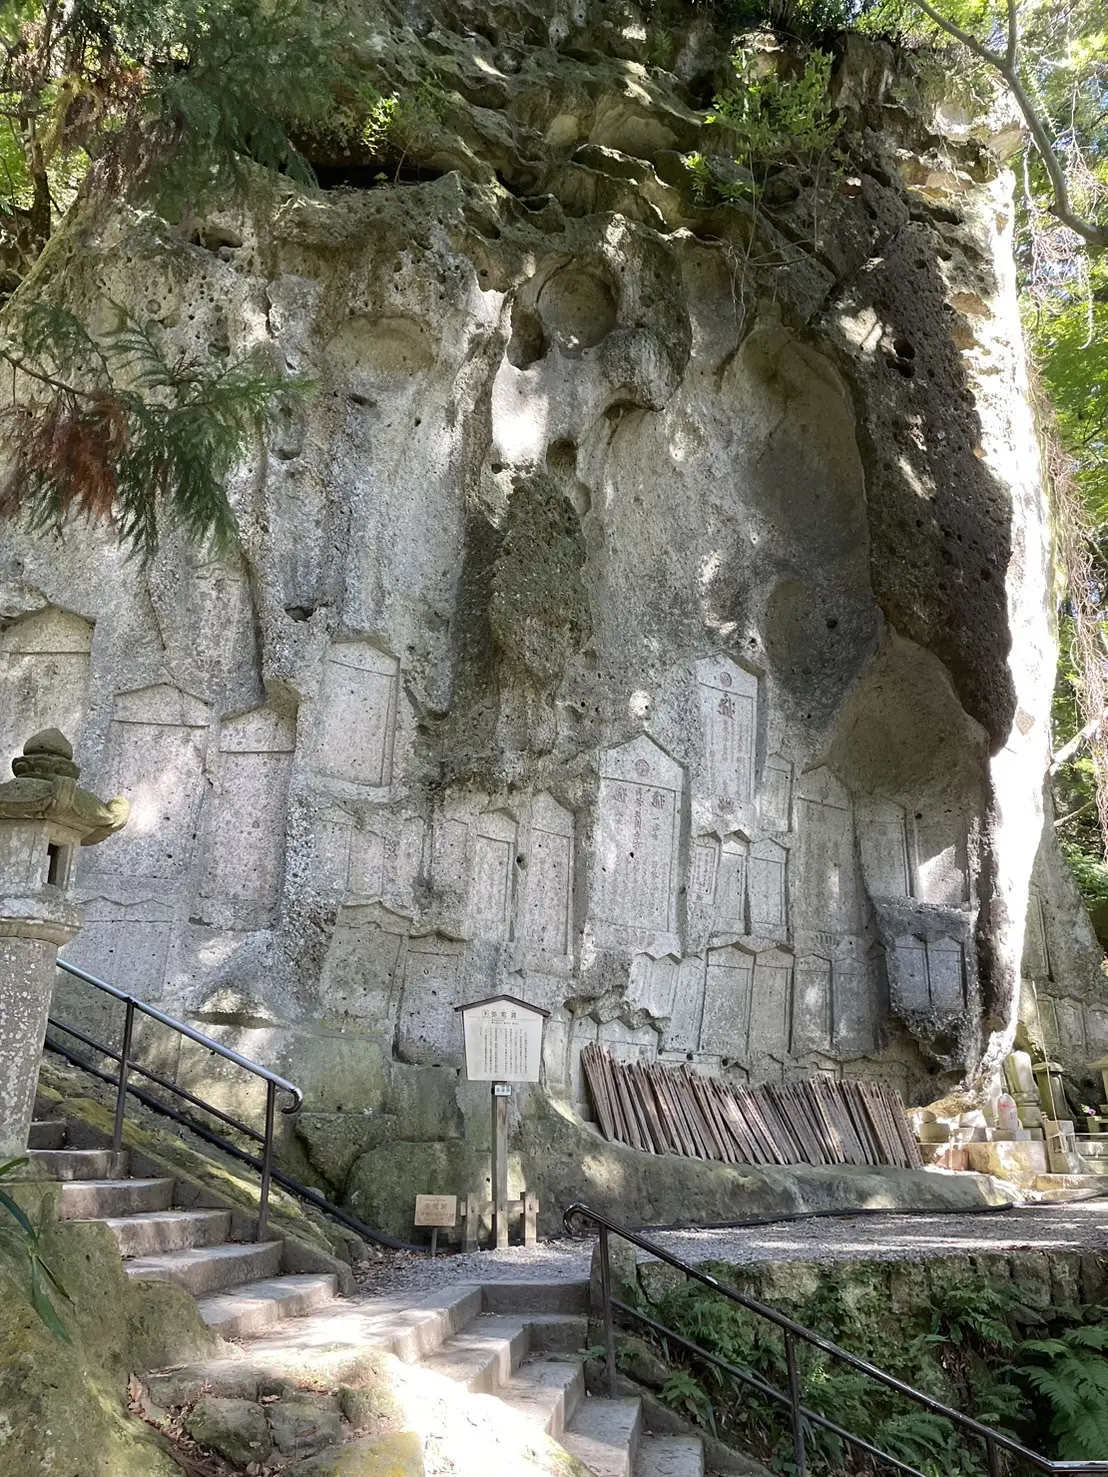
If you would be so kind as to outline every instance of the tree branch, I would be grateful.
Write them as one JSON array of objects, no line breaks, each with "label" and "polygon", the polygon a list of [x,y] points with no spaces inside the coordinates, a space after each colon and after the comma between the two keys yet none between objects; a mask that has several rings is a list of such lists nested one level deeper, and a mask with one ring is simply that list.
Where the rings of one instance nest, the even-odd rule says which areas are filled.
[{"label": "tree branch", "polygon": [[1108,226],[1084,219],[1074,211],[1064,170],[1047,127],[1024,88],[1018,75],[1017,54],[1018,45],[1017,0],[1007,0],[1008,39],[1006,53],[1001,55],[935,9],[929,0],[914,0],[920,9],[943,31],[964,45],[976,56],[994,68],[1006,83],[1024,119],[1048,176],[1053,197],[1050,213],[1094,249],[1108,249]]}]

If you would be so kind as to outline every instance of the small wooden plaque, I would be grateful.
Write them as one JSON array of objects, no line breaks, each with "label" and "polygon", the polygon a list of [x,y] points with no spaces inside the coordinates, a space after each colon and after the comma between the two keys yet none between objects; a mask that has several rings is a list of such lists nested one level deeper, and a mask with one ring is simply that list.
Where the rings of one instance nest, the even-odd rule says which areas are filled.
[{"label": "small wooden plaque", "polygon": [[417,1195],[415,1203],[415,1227],[429,1227],[452,1228],[457,1224],[457,1197],[452,1195]]}]

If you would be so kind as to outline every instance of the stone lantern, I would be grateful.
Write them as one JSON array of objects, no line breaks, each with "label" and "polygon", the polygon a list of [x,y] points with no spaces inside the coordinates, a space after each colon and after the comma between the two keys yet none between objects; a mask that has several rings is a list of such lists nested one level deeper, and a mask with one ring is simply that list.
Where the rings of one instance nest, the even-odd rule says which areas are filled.
[{"label": "stone lantern", "polygon": [[71,745],[56,728],[34,734],[11,764],[15,778],[0,784],[0,1161],[23,1154],[27,1146],[47,1019],[54,983],[58,948],[77,934],[84,911],[67,896],[75,848],[104,840],[125,825],[130,807],[121,797],[106,804],[78,787],[79,767],[73,762]]}]

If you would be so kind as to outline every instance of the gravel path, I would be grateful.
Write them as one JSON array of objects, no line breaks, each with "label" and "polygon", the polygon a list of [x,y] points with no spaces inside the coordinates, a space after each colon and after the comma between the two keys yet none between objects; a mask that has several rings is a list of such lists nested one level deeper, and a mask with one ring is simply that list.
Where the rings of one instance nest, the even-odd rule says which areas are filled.
[{"label": "gravel path", "polygon": [[[1001,1253],[1025,1249],[1108,1252],[1108,1198],[1063,1205],[1028,1207],[976,1215],[951,1214],[867,1215],[801,1220],[740,1229],[659,1232],[650,1237],[671,1253],[691,1262],[721,1260],[738,1264],[770,1261],[915,1260],[972,1253]],[[361,1292],[372,1296],[403,1291],[418,1295],[452,1283],[500,1280],[579,1280],[588,1277],[593,1242],[565,1239],[542,1241],[537,1247],[440,1256],[435,1260],[410,1254],[388,1253],[382,1260],[362,1264],[357,1273]]]}]

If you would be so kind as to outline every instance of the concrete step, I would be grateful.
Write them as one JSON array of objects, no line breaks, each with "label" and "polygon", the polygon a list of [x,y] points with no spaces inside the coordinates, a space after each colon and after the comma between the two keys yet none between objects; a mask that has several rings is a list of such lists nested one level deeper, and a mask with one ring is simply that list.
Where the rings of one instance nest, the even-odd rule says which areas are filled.
[{"label": "concrete step", "polygon": [[283,1246],[280,1241],[245,1244],[227,1243],[136,1258],[124,1264],[130,1278],[170,1281],[183,1287],[196,1297],[239,1287],[244,1284],[274,1277],[280,1272]]},{"label": "concrete step", "polygon": [[578,1359],[539,1356],[525,1361],[510,1380],[501,1387],[498,1397],[516,1412],[533,1421],[556,1440],[560,1440],[584,1395],[583,1363]]},{"label": "concrete step", "polygon": [[496,1394],[510,1379],[528,1350],[528,1325],[523,1319],[494,1315],[480,1315],[462,1332],[448,1339],[439,1351],[420,1361],[425,1369],[451,1379],[473,1394]]},{"label": "concrete step", "polygon": [[595,1477],[632,1477],[642,1426],[641,1402],[638,1398],[610,1399],[590,1397],[579,1405],[561,1438],[561,1443],[569,1453],[586,1465]]},{"label": "concrete step", "polygon": [[698,1437],[648,1435],[642,1434],[633,1470],[635,1477],[704,1477],[705,1463],[703,1444]]},{"label": "concrete step", "polygon": [[148,1213],[103,1219],[116,1237],[123,1258],[143,1258],[190,1249],[214,1247],[229,1240],[231,1224],[230,1211],[166,1209]]},{"label": "concrete step", "polygon": [[66,1124],[59,1120],[37,1120],[32,1123],[28,1140],[28,1147],[32,1150],[57,1150],[62,1148],[66,1137]]},{"label": "concrete step", "polygon": [[61,1187],[59,1217],[64,1220],[81,1220],[118,1218],[166,1210],[172,1205],[175,1185],[171,1178],[117,1180],[91,1179],[64,1183]]},{"label": "concrete step", "polygon": [[558,1281],[527,1281],[506,1280],[483,1284],[483,1312],[510,1315],[531,1314],[557,1314],[586,1315],[589,1310],[589,1285],[587,1281],[572,1282]]},{"label": "concrete step", "polygon": [[68,1149],[33,1149],[28,1151],[28,1157],[32,1164],[41,1169],[48,1178],[61,1181],[124,1179],[127,1173],[127,1153],[116,1156],[110,1150]]},{"label": "concrete step", "polygon": [[198,1299],[197,1306],[202,1320],[224,1338],[250,1338],[270,1330],[283,1319],[305,1317],[335,1298],[336,1278],[331,1274],[290,1274],[254,1282]]}]

